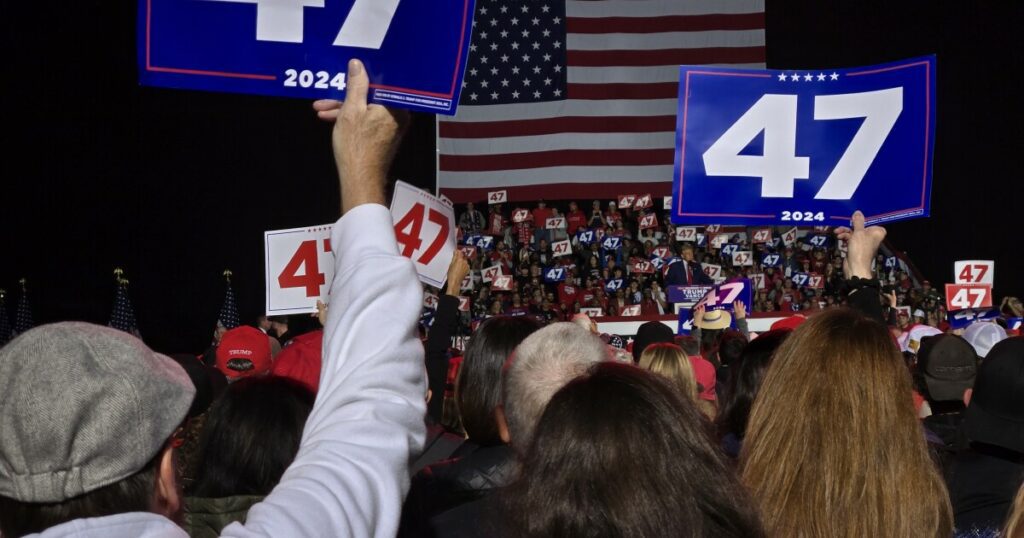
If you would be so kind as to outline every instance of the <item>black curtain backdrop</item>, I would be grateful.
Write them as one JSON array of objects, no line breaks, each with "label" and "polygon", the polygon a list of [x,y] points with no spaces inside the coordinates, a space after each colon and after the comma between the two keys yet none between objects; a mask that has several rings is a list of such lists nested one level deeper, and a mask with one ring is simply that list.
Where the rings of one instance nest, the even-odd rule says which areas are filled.
[{"label": "black curtain backdrop", "polygon": [[[328,126],[318,123],[306,101],[144,88],[137,86],[134,1],[114,2],[4,2],[0,10],[5,69],[2,86],[3,155],[0,194],[0,288],[8,289],[8,308],[13,312],[19,278],[26,276],[37,322],[74,319],[107,323],[114,295],[113,268],[124,267],[142,333],[149,344],[164,352],[199,351],[207,345],[224,295],[223,269],[231,268],[243,321],[251,321],[263,309],[262,231],[332,222],[338,214],[338,190],[330,151]],[[934,52],[938,54],[938,123],[931,218],[889,225],[891,239],[910,254],[926,276],[939,284],[952,278],[952,262],[959,258],[996,259],[996,296],[1024,293],[1020,230],[1022,127],[1020,70],[1023,66],[1020,35],[1024,12],[1018,5],[918,1],[872,5],[861,2],[826,3],[802,0],[768,2],[768,65],[777,68],[822,68],[870,64]],[[434,129],[432,116],[417,116],[395,165],[395,175],[420,186],[434,186]]]}]

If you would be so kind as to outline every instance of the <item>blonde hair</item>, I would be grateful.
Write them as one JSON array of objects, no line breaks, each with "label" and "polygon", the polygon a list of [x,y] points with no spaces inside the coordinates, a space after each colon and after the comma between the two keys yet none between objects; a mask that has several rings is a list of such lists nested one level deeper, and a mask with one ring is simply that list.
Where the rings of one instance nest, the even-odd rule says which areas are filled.
[{"label": "blonde hair", "polygon": [[1024,485],[1022,485],[1016,496],[1010,513],[1007,519],[1005,528],[1002,534],[1003,538],[1024,538]]},{"label": "blonde hair", "polygon": [[679,346],[669,343],[656,343],[645,348],[639,360],[639,366],[670,380],[686,397],[693,401],[697,401],[698,389],[693,368],[686,354]]},{"label": "blonde hair", "polygon": [[833,309],[810,318],[779,347],[752,409],[740,459],[741,477],[753,493],[769,536],[789,537],[802,536],[856,537],[867,536],[950,536],[953,531],[952,511],[944,482],[928,454],[923,431],[913,409],[911,377],[884,326],[848,309]]}]

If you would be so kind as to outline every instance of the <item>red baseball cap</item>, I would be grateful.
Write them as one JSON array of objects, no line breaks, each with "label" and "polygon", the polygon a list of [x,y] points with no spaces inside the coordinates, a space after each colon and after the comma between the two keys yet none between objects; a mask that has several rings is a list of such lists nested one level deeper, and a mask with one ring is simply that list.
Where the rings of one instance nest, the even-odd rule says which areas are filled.
[{"label": "red baseball cap", "polygon": [[295,337],[287,344],[277,356],[271,371],[272,375],[291,379],[302,384],[314,393],[318,391],[322,361],[323,329],[312,332]]},{"label": "red baseball cap", "polygon": [[228,379],[239,379],[245,377],[262,375],[268,372],[272,366],[270,345],[268,335],[253,327],[247,326],[240,326],[225,333],[216,351],[216,366]]}]

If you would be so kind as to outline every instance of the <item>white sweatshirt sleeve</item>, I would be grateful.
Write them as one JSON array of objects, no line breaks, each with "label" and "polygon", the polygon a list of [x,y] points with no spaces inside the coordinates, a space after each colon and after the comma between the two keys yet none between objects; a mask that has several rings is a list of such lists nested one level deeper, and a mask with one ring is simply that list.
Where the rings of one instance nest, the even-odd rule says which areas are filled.
[{"label": "white sweatshirt sleeve", "polygon": [[409,487],[408,465],[412,456],[419,453],[424,442],[425,388],[422,346],[415,331],[422,305],[422,289],[411,261],[399,255],[389,210],[379,204],[365,204],[352,209],[335,224],[331,238],[336,254],[334,279],[331,285],[330,308],[325,330],[323,363],[319,393],[305,427],[297,457],[269,496],[250,510],[245,525],[235,523],[224,529],[222,536],[323,537],[393,537],[396,533],[404,497]]}]

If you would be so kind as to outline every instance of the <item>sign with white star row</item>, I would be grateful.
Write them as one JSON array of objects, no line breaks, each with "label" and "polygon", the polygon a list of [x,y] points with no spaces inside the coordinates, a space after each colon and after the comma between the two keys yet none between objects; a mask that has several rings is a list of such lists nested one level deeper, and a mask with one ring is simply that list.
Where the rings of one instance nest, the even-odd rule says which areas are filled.
[{"label": "sign with white star row", "polygon": [[800,73],[792,73],[788,74],[784,72],[777,75],[777,79],[782,82],[789,81],[795,82],[802,81],[810,82],[815,81],[821,82],[824,81],[838,81],[840,74],[834,71],[829,74],[820,72],[816,75],[808,72],[801,75]]},{"label": "sign with white star row", "polygon": [[759,225],[846,225],[855,211],[863,211],[869,224],[927,216],[929,212],[935,117],[935,58],[931,56],[874,66],[828,70],[764,70],[681,66],[677,124],[672,221],[676,224],[692,224],[710,221],[726,224]]}]

